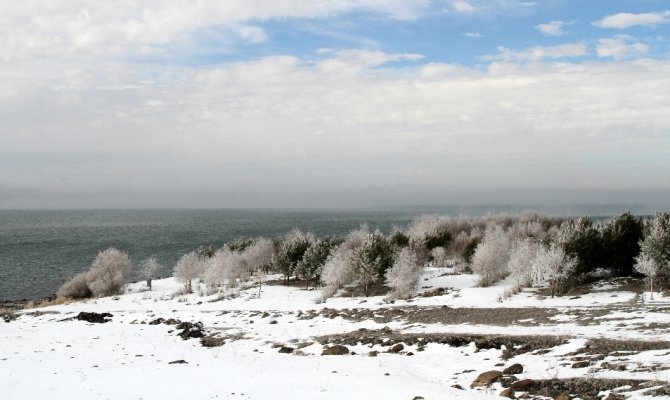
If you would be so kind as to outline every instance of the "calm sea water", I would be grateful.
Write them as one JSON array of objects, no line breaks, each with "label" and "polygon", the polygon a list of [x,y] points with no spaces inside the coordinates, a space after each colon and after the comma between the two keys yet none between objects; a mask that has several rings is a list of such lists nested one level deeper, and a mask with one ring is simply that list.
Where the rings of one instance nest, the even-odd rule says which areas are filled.
[{"label": "calm sea water", "polygon": [[[237,237],[278,237],[294,228],[312,232],[318,236],[342,235],[366,222],[370,228],[389,232],[394,225],[404,226],[416,216],[426,213],[482,215],[487,212],[521,211],[512,207],[445,207],[437,209],[423,208],[406,208],[393,211],[322,211],[238,210],[158,210],[0,211],[0,300],[18,300],[50,297],[62,284],[76,274],[87,269],[99,251],[112,246],[127,252],[135,263],[155,254],[164,266],[161,276],[169,276],[178,258],[202,244],[213,244],[216,248]],[[140,279],[135,274],[132,279]]]}]

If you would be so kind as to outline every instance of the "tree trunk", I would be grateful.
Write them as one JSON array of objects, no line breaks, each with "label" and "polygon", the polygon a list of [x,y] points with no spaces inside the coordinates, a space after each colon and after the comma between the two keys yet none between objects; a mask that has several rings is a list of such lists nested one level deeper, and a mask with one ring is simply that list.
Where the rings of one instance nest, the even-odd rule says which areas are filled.
[{"label": "tree trunk", "polygon": [[151,278],[148,278],[146,281],[147,286],[150,292],[152,289],[152,282]]}]

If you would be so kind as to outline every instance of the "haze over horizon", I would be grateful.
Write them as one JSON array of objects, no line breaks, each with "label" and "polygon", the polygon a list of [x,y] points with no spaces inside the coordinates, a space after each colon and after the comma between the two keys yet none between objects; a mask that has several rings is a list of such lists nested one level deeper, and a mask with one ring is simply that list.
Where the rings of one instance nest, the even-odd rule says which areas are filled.
[{"label": "haze over horizon", "polygon": [[332,208],[417,205],[514,204],[548,206],[570,204],[632,204],[670,208],[670,4],[661,0],[631,1],[420,0],[260,1],[191,2],[186,0],[132,1],[37,0],[5,3],[0,12],[0,209],[127,208]]}]

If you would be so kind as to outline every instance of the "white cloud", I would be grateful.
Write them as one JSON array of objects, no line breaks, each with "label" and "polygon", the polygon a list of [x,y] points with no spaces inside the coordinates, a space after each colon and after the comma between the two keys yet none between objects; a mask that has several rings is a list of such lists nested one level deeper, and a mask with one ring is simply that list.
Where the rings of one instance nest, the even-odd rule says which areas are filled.
[{"label": "white cloud", "polygon": [[594,22],[593,24],[599,27],[605,28],[624,29],[636,26],[657,26],[655,25],[670,23],[670,11],[663,11],[665,12],[649,13],[620,13],[607,16],[600,20]]},{"label": "white cloud", "polygon": [[553,46],[536,46],[518,51],[503,47],[498,47],[499,54],[486,56],[486,60],[500,60],[510,62],[537,62],[549,59],[555,59],[581,57],[589,55],[587,46],[583,43],[570,43]]},{"label": "white cloud", "polygon": [[536,25],[535,28],[541,33],[545,35],[554,36],[561,36],[565,34],[564,28],[567,24],[563,21],[552,21],[548,23]]},{"label": "white cloud", "polygon": [[465,36],[469,38],[483,38],[484,36],[483,34],[476,32],[465,32],[464,35]]},{"label": "white cloud", "polygon": [[263,43],[267,41],[268,37],[266,33],[262,28],[255,26],[245,25],[238,28],[237,31],[238,36],[244,40],[251,43]]},{"label": "white cloud", "polygon": [[465,13],[469,13],[475,11],[475,7],[471,5],[471,4],[464,0],[454,0],[453,5],[454,9],[458,12]]},{"label": "white cloud", "polygon": [[598,57],[610,57],[616,60],[622,60],[627,58],[631,58],[643,56],[647,54],[649,50],[649,46],[645,44],[633,41],[635,39],[628,35],[617,35],[616,37],[610,38],[599,39],[596,49]]}]

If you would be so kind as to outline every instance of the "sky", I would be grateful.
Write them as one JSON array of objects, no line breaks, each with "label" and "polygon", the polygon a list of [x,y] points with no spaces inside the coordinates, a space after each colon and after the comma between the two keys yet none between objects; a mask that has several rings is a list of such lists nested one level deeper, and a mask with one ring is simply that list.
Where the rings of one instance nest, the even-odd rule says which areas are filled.
[{"label": "sky", "polygon": [[26,0],[0,2],[0,209],[123,208],[336,208],[415,205],[512,204],[670,204],[670,3],[666,0],[329,0],[144,0]]}]

